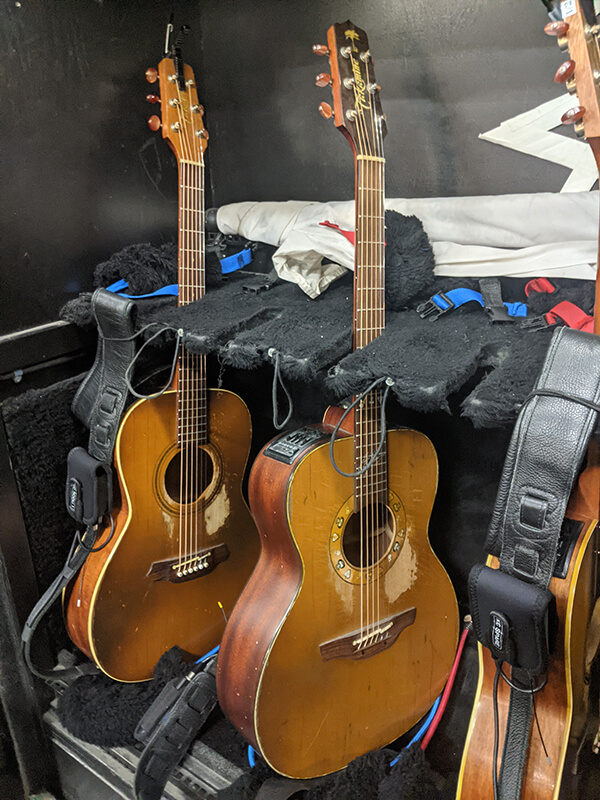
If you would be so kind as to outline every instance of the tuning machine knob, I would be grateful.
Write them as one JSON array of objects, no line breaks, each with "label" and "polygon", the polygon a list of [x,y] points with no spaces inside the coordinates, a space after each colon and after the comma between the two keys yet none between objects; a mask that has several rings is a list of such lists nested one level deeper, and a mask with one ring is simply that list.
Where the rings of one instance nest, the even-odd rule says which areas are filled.
[{"label": "tuning machine knob", "polygon": [[549,22],[544,28],[544,31],[547,35],[556,37],[558,46],[562,51],[566,51],[568,48],[568,42],[566,36],[567,32],[569,29],[569,24],[564,21]]},{"label": "tuning machine knob", "polygon": [[326,45],[318,44],[314,44],[312,47],[313,53],[317,54],[315,55],[328,56],[329,54],[329,49]]},{"label": "tuning machine knob", "polygon": [[573,124],[575,132],[578,137],[584,137],[584,128],[582,120],[586,112],[585,106],[575,106],[563,114],[560,121],[564,124]]},{"label": "tuning machine knob", "polygon": [[559,83],[566,83],[574,74],[576,65],[574,61],[570,59],[564,62],[558,69],[554,77],[554,82]]},{"label": "tuning machine knob", "polygon": [[331,75],[328,73],[319,73],[315,79],[315,84],[319,87],[326,87],[332,83]]},{"label": "tuning machine knob", "polygon": [[327,102],[323,102],[319,105],[318,109],[321,115],[326,119],[330,119],[333,114],[333,110],[331,106]]},{"label": "tuning machine knob", "polygon": [[148,94],[146,97],[146,101],[152,104],[156,104],[160,103],[160,97],[156,95],[152,94]]},{"label": "tuning machine knob", "polygon": [[160,118],[156,115],[152,115],[148,120],[148,125],[152,131],[156,132],[160,129],[162,124]]},{"label": "tuning machine knob", "polygon": [[158,78],[158,72],[155,67],[151,67],[146,70],[145,74],[146,80],[150,83],[155,83]]}]

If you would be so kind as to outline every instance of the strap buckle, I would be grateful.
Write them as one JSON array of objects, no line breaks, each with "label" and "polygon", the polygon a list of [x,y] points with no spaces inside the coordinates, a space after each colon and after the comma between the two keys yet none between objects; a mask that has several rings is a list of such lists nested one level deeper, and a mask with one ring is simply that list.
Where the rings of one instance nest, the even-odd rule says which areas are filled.
[{"label": "strap buckle", "polygon": [[514,317],[510,315],[505,305],[503,304],[499,306],[490,306],[486,305],[485,309],[489,316],[492,323],[514,322],[515,321]]},{"label": "strap buckle", "polygon": [[533,317],[527,317],[523,319],[520,325],[521,328],[529,330],[542,330],[551,326],[547,319],[545,315]]},{"label": "strap buckle", "polygon": [[[456,307],[455,304],[448,296],[441,292],[435,294],[429,299],[416,307],[416,311],[422,319],[428,318],[432,321]],[[438,298],[447,305],[444,306],[440,305],[436,300]]]}]

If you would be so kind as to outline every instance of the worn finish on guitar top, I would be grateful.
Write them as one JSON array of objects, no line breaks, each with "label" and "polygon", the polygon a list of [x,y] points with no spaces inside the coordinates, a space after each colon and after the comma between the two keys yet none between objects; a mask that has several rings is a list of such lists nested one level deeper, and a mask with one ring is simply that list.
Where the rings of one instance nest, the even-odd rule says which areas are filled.
[{"label": "worn finish on guitar top", "polygon": [[[123,418],[115,450],[115,463],[119,477],[122,502],[115,519],[115,534],[108,546],[99,552],[91,554],[65,596],[66,621],[72,640],[111,677],[125,682],[149,679],[160,656],[175,644],[198,657],[219,643],[225,624],[224,612],[230,613],[258,557],[259,538],[240,489],[250,444],[251,428],[248,409],[238,396],[228,391],[212,389],[208,391],[208,444],[204,446],[213,464],[212,481],[200,497],[188,505],[187,526],[201,548],[225,544],[228,557],[205,574],[199,569],[193,579],[183,582],[157,581],[151,571],[152,563],[179,558],[179,536],[185,539],[186,515],[180,516],[181,505],[166,492],[165,469],[178,452],[177,437],[176,392],[170,391],[157,398],[135,403]],[[106,530],[99,543],[107,540]]]},{"label": "worn finish on guitar top", "polygon": [[[547,684],[536,696],[536,710],[543,738],[551,763],[547,761],[536,726],[532,720],[527,758],[525,762],[520,800],[558,800],[568,745],[582,734],[587,712],[587,693],[584,669],[586,631],[594,595],[595,584],[593,535],[598,523],[587,520],[577,541],[565,579],[552,578],[549,588],[556,597],[559,626],[555,649],[550,658]],[[479,645],[480,677],[461,765],[456,800],[479,800],[493,797],[492,775],[494,732],[493,703],[493,682],[496,669],[489,650]],[[510,691],[506,683],[500,680],[498,690],[500,729],[498,769],[501,761]],[[497,568],[497,559],[490,559],[490,564]],[[580,518],[576,512],[569,515],[574,519]]]},{"label": "worn finish on guitar top", "polygon": [[[374,568],[362,568],[363,587],[348,580],[332,557],[331,538],[343,533],[339,520],[353,501],[354,479],[339,475],[330,463],[328,437],[304,450],[290,466],[259,453],[250,476],[250,502],[262,539],[262,556],[227,625],[219,657],[218,689],[222,710],[276,771],[299,779],[338,771],[360,754],[389,743],[411,727],[428,710],[444,686],[453,659],[458,631],[457,607],[453,588],[445,571],[430,547],[426,531],[437,484],[437,458],[429,439],[413,430],[392,430],[387,433],[389,490],[395,509],[395,540],[401,544],[392,555],[393,543]],[[365,658],[344,657],[329,659],[321,653],[321,645],[361,629],[361,616],[385,621],[406,611],[406,624],[392,645]],[[353,462],[353,438],[345,435],[335,441],[335,458],[344,471],[350,472]],[[367,575],[381,570],[379,581]]]}]

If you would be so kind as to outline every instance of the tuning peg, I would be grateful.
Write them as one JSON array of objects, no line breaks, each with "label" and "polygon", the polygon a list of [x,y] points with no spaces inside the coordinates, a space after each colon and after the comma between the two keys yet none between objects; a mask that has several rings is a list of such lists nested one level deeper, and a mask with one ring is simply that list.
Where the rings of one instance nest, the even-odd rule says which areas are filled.
[{"label": "tuning peg", "polygon": [[158,131],[161,127],[162,123],[159,117],[153,114],[148,120],[148,125],[152,131]]},{"label": "tuning peg", "polygon": [[160,103],[160,97],[156,95],[152,94],[148,94],[146,97],[146,101],[152,104],[156,104]]},{"label": "tuning peg", "polygon": [[330,105],[326,102],[322,102],[319,106],[318,109],[321,115],[326,119],[332,118],[333,111]]},{"label": "tuning peg", "polygon": [[325,56],[329,55],[329,49],[326,45],[318,44],[314,44],[312,48],[313,52],[318,55]]},{"label": "tuning peg", "polygon": [[573,124],[581,121],[585,114],[586,110],[583,106],[575,106],[563,114],[560,121],[564,124]]},{"label": "tuning peg", "polygon": [[547,35],[556,37],[561,38],[565,36],[569,28],[569,24],[564,21],[554,21],[546,24],[543,30]]},{"label": "tuning peg", "polygon": [[554,77],[554,82],[559,83],[564,83],[572,77],[574,73],[576,64],[573,60],[566,60],[558,69]]},{"label": "tuning peg", "polygon": [[150,67],[145,71],[146,80],[150,83],[155,83],[158,78],[158,73],[155,67]]},{"label": "tuning peg", "polygon": [[316,85],[320,87],[326,87],[332,83],[331,76],[329,73],[320,73],[316,76],[315,81]]}]

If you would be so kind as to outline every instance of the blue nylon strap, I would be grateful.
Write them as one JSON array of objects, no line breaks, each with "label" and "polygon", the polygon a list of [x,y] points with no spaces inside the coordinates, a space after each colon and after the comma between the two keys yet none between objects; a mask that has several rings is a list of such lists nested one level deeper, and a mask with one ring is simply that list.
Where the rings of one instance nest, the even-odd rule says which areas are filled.
[{"label": "blue nylon strap", "polygon": [[[467,288],[457,288],[444,293],[445,297],[449,299],[454,305],[454,307],[459,307],[468,302],[473,301],[477,301],[482,307],[486,307],[481,293]],[[510,303],[504,302],[507,311],[510,316],[521,317],[527,316],[527,307],[525,303],[519,302]],[[431,299],[433,303],[444,311],[449,308],[448,302],[439,294],[434,294]]]},{"label": "blue nylon strap", "polygon": [[[151,297],[169,295],[178,296],[178,284],[172,284],[162,287],[152,293],[137,295],[126,294],[123,290],[128,288],[128,283],[124,279],[120,279],[115,282],[106,288],[106,290],[131,299],[141,299]],[[221,270],[222,274],[228,274],[242,268],[252,261],[252,255],[251,248],[248,247],[238,253],[229,256],[220,260]]]},{"label": "blue nylon strap", "polygon": [[178,284],[172,284],[162,287],[151,293],[139,295],[133,295],[125,293],[121,290],[128,288],[128,284],[124,279],[120,279],[107,287],[106,290],[131,299],[139,299],[157,296],[168,295],[178,295]]},{"label": "blue nylon strap", "polygon": [[221,270],[222,274],[227,274],[242,268],[252,261],[252,253],[249,247],[237,253],[227,257],[220,259]]},{"label": "blue nylon strap", "polygon": [[[464,304],[471,301],[477,301],[483,308],[484,302],[481,293],[467,288],[457,288],[444,293],[447,298],[452,301],[455,307],[459,307]],[[434,294],[431,299],[439,307],[444,310],[448,309],[449,305],[440,294]]]}]

